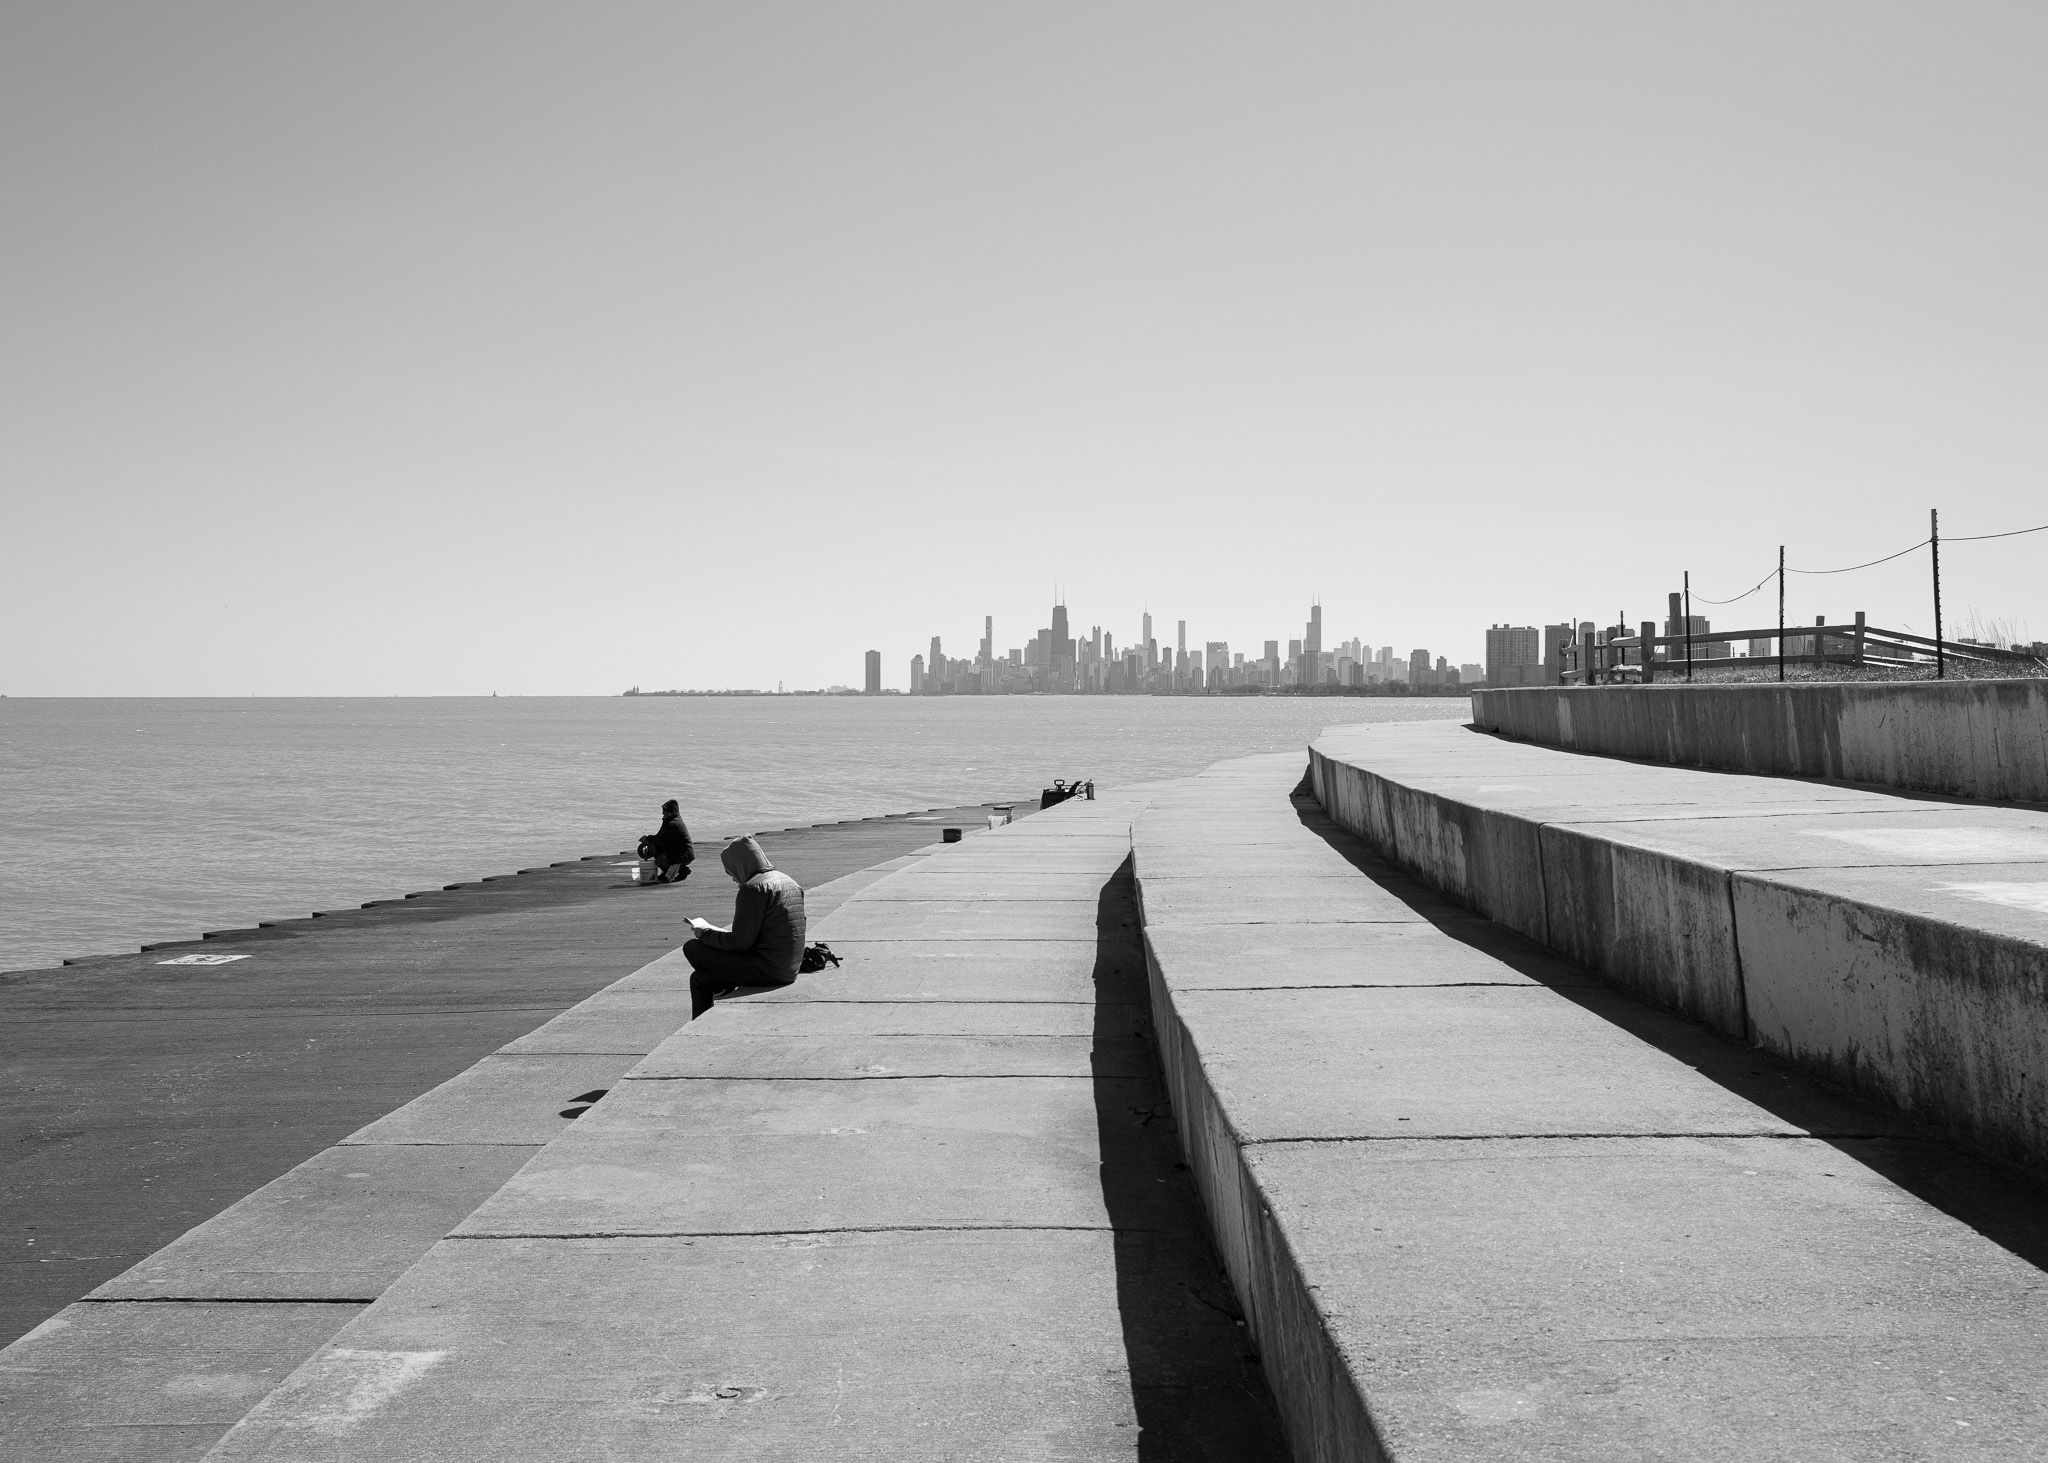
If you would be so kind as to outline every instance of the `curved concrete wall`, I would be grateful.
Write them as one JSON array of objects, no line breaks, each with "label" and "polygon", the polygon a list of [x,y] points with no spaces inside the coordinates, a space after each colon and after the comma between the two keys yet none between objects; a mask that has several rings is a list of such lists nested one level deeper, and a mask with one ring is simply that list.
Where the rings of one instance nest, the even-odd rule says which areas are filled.
[{"label": "curved concrete wall", "polygon": [[1422,727],[1355,737],[1331,734],[1309,748],[1313,791],[1333,820],[1439,891],[1644,997],[1792,1061],[2003,1160],[2048,1165],[2048,838],[2039,813],[2015,809],[1960,810],[1870,791],[1827,790],[1845,813],[1880,824],[1884,832],[1849,836],[1912,840],[1901,821],[1941,825],[1920,842],[1979,840],[2009,850],[2013,863],[1947,862],[1908,852],[1901,867],[1863,853],[1817,854],[1798,810],[1811,786],[1772,779],[1711,779],[1678,769],[1586,761],[1462,731]]},{"label": "curved concrete wall", "polygon": [[1474,724],[1487,731],[1560,748],[1740,772],[1838,779],[1970,797],[2048,802],[2048,679],[1890,683],[1683,685],[1479,689],[1471,694]]}]

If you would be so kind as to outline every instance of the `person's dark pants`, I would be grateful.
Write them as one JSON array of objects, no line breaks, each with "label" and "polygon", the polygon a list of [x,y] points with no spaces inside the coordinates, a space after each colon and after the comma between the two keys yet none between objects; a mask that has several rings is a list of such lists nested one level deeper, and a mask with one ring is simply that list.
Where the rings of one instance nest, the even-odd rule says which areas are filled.
[{"label": "person's dark pants", "polygon": [[693,938],[682,947],[682,952],[691,966],[692,1020],[700,1017],[712,1008],[716,998],[742,988],[768,988],[793,982],[787,980],[769,979],[747,953],[721,950]]}]

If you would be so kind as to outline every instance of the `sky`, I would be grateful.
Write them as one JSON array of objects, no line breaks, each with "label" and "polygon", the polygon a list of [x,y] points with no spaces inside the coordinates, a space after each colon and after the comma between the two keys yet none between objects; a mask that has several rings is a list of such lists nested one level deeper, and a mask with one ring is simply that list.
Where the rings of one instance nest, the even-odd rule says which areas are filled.
[{"label": "sky", "polygon": [[[2048,87],[2048,8],[2035,4],[1067,4],[85,5],[14,0],[0,14],[0,693],[15,695],[585,694],[644,688],[857,685],[870,647],[898,687],[932,635],[970,655],[990,613],[1000,648],[1025,644],[1062,587],[1074,626],[1134,639],[1141,612],[1242,650],[1300,635],[1312,595],[1324,605],[1325,645],[1348,638],[1479,661],[1487,624],[1656,617],[1686,571],[1717,628],[1774,623],[1775,589],[1717,610],[1772,569],[1851,566],[1920,542],[1937,508],[1945,538],[2048,524]],[[1944,548],[1945,623],[2048,639],[2048,533]],[[1932,630],[1926,550],[1847,576],[1789,576],[1787,614]]]}]

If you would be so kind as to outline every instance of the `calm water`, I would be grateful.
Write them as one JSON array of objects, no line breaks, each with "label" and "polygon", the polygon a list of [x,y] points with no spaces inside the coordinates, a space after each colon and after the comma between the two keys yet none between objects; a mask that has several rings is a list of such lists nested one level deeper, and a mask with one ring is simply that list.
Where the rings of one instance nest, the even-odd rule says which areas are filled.
[{"label": "calm water", "polygon": [[660,800],[675,795],[698,839],[923,808],[1033,796],[1056,776],[1091,777],[1103,786],[1192,773],[1224,757],[1303,746],[1327,724],[1463,717],[1462,700],[1050,698],[603,698],[0,701],[0,970],[17,969],[384,897],[626,846],[657,823]]}]

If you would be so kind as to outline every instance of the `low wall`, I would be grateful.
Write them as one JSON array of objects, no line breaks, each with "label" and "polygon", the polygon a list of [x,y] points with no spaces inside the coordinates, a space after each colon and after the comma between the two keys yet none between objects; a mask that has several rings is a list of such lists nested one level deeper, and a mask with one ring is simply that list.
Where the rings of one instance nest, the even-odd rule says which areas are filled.
[{"label": "low wall", "polygon": [[1474,724],[1486,731],[1572,750],[1750,773],[1835,779],[1977,798],[2048,801],[2048,679],[1964,681],[1554,687],[1475,690],[1471,695]]},{"label": "low wall", "polygon": [[[1362,755],[1351,746],[1311,746],[1313,793],[1335,821],[1440,892],[1652,1001],[1783,1057],[2001,1160],[2048,1165],[2048,957],[2033,913],[1974,905],[1967,920],[1902,886],[1886,887],[1883,868],[1754,868],[1728,858],[1679,853],[1656,844],[1684,815],[1657,821],[1603,821],[1600,800],[1573,807],[1569,788],[1541,810],[1490,805],[1482,779],[1533,785],[1546,771],[1511,763],[1547,754],[1496,742],[1464,732],[1470,747],[1433,749],[1434,763]],[[1469,776],[1446,780],[1444,754],[1473,765]],[[2013,870],[1985,867],[1957,878],[2011,878]],[[2040,820],[2021,810],[1984,810],[2030,825]],[[1732,814],[1745,788],[1731,785],[1722,812]],[[1691,775],[1662,769],[1636,768],[1664,779]]]}]

